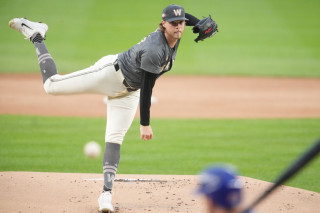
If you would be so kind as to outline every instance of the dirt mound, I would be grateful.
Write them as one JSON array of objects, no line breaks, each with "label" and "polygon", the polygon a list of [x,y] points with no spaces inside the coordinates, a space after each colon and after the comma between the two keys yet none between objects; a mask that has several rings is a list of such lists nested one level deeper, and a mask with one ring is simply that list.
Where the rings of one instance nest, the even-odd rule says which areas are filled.
[{"label": "dirt mound", "polygon": [[[75,212],[80,213],[98,212],[98,206],[97,199],[101,192],[103,183],[103,174],[50,173],[22,172],[0,172],[0,212],[66,212],[71,213]],[[113,196],[113,203],[117,213],[137,213],[146,212],[161,213],[166,212],[197,213],[206,212],[201,197],[197,196],[193,193],[197,185],[197,176],[169,175],[129,175],[119,174],[114,185]],[[257,210],[261,213],[309,213],[318,211],[320,207],[320,194],[313,192],[290,187],[283,186],[271,196],[258,206]],[[271,184],[266,182],[245,177],[241,177],[245,185],[245,193],[246,203],[250,202],[267,188]]]}]

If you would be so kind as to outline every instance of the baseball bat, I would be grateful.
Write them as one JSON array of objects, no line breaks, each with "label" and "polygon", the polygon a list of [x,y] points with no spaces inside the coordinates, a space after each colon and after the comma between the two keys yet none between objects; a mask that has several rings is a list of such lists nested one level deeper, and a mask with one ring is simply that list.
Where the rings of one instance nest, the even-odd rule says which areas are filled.
[{"label": "baseball bat", "polygon": [[308,163],[320,152],[320,139],[318,139],[315,143],[308,148],[303,154],[286,169],[279,176],[269,188],[268,190],[263,193],[250,205],[241,213],[244,213],[248,212],[252,209],[275,190],[278,186],[282,185],[283,183],[291,178],[297,173]]}]

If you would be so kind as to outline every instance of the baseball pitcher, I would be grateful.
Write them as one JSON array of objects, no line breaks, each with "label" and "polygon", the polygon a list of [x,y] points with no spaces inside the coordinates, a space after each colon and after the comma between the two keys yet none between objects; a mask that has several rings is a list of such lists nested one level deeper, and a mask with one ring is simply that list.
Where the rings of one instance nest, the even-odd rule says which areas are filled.
[{"label": "baseball pitcher", "polygon": [[199,34],[195,40],[197,42],[212,36],[217,32],[217,25],[210,17],[200,20],[184,11],[184,8],[178,5],[170,5],[163,10],[161,23],[156,31],[151,33],[139,43],[128,50],[118,54],[110,55],[103,57],[93,65],[85,69],[64,75],[58,74],[56,65],[44,42],[45,37],[48,27],[45,23],[37,22],[32,22],[24,18],[14,18],[9,23],[10,27],[21,32],[24,36],[32,42],[36,49],[37,54],[43,81],[44,90],[49,94],[54,95],[60,95],[88,93],[102,94],[108,96],[107,111],[107,123],[105,139],[106,144],[103,161],[104,184],[102,193],[98,199],[99,206],[99,210],[103,212],[114,212],[114,208],[111,202],[112,195],[111,191],[120,160],[120,148],[125,135],[131,124],[134,118],[138,104],[140,103],[140,131],[142,140],[149,140],[153,138],[153,133],[150,123],[150,111],[152,91],[156,81],[160,76],[171,69],[175,60],[180,41],[186,25],[193,26],[193,32]]}]

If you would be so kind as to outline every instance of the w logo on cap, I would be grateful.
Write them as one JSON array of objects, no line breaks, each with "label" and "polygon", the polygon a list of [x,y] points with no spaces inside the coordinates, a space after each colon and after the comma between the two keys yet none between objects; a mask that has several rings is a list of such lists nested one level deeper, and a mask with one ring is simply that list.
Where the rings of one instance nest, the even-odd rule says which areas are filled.
[{"label": "w logo on cap", "polygon": [[185,13],[184,8],[178,5],[175,5],[174,4],[167,6],[163,11],[162,20],[165,21],[170,22],[178,20],[188,20],[185,17]]},{"label": "w logo on cap", "polygon": [[176,17],[177,16],[181,16],[181,14],[182,10],[180,9],[174,9],[173,11]]}]

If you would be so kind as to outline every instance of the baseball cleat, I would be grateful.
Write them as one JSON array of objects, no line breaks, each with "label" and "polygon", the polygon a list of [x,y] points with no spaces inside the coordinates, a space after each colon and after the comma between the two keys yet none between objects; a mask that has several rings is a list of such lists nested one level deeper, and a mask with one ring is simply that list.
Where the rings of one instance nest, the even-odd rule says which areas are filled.
[{"label": "baseball cleat", "polygon": [[22,33],[26,38],[30,40],[31,37],[36,33],[40,33],[43,38],[45,38],[46,33],[48,29],[48,26],[44,23],[38,22],[34,22],[30,21],[25,18],[15,18],[11,20],[10,20],[8,24],[9,26],[10,27]]},{"label": "baseball cleat", "polygon": [[107,191],[106,191],[102,193],[98,199],[99,207],[99,211],[101,211],[103,213],[113,213],[114,211],[113,204],[112,206],[111,200],[112,202],[112,197],[111,192]]}]

